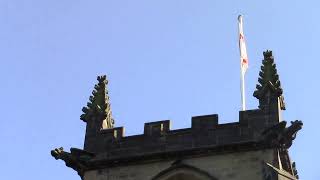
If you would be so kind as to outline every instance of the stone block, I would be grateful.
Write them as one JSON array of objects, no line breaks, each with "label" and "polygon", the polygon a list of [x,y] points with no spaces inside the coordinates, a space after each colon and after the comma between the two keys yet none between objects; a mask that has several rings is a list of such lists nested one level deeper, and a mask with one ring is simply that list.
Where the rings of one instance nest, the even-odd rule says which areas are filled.
[{"label": "stone block", "polygon": [[192,130],[199,131],[199,130],[202,131],[204,129],[212,129],[218,126],[218,115],[216,114],[211,114],[213,115],[198,116],[192,117]]},{"label": "stone block", "polygon": [[170,131],[170,120],[163,120],[165,121],[161,121],[145,123],[144,128],[144,135],[151,136],[156,136],[163,135]]},{"label": "stone block", "polygon": [[115,127],[117,128],[106,129],[102,129],[100,132],[102,136],[106,139],[112,139],[116,140],[120,139],[124,137],[124,127]]}]

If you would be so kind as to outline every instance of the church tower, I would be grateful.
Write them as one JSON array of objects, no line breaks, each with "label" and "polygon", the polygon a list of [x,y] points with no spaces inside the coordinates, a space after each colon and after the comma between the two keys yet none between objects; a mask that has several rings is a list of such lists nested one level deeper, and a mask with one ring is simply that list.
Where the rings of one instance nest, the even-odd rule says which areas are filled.
[{"label": "church tower", "polygon": [[299,179],[295,163],[291,161],[288,151],[297,133],[302,127],[302,121],[293,120],[289,126],[282,118],[281,113],[285,108],[283,93],[273,56],[271,51],[265,51],[257,86],[253,96],[259,100],[259,108],[239,112],[239,122],[219,124],[217,114],[197,116],[191,118],[191,128],[170,130],[170,120],[144,123],[144,133],[132,136],[124,136],[124,127],[114,127],[109,100],[108,92],[106,87],[108,82],[105,76],[100,76],[87,106],[82,109],[84,113],[80,119],[87,123],[85,140],[83,149],[70,148],[70,152],[65,152],[62,147],[51,151],[51,155],[56,159],[60,159],[77,172],[83,180],[295,180]]}]

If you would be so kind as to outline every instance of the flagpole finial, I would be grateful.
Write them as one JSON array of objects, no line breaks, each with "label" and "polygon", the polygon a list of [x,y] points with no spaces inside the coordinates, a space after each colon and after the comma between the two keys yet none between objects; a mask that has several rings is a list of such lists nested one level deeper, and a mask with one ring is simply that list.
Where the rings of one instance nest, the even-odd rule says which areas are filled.
[{"label": "flagpole finial", "polygon": [[240,15],[242,14],[238,15],[238,20],[241,21],[242,19],[242,15]]}]

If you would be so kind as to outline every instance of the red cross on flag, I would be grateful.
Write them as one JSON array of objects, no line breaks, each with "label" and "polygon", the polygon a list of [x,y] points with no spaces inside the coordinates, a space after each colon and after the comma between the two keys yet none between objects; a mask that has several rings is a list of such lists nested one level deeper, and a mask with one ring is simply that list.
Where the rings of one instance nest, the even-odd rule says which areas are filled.
[{"label": "red cross on flag", "polygon": [[243,27],[242,16],[240,15],[238,16],[239,30],[239,41],[240,55],[240,59],[241,71],[244,75],[248,67],[248,58],[246,48],[245,40],[243,31]]}]

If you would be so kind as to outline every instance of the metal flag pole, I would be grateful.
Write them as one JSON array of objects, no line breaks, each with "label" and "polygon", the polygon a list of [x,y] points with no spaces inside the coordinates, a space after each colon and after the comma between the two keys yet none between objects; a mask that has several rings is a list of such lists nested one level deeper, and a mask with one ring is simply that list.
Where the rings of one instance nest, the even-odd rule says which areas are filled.
[{"label": "metal flag pole", "polygon": [[246,109],[246,105],[245,90],[245,78],[244,74],[246,74],[242,72],[242,69],[241,72],[241,97],[242,107],[242,111],[245,111]]}]

